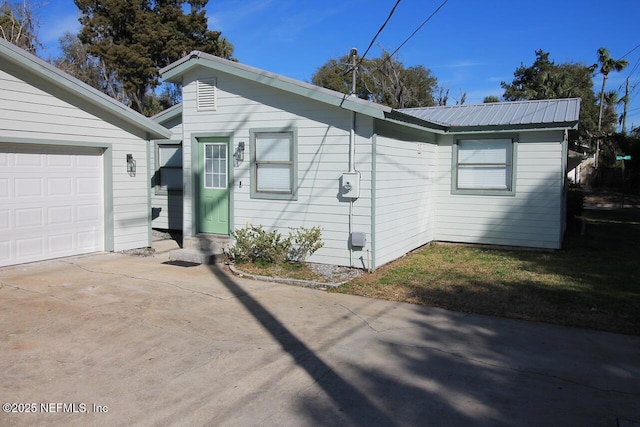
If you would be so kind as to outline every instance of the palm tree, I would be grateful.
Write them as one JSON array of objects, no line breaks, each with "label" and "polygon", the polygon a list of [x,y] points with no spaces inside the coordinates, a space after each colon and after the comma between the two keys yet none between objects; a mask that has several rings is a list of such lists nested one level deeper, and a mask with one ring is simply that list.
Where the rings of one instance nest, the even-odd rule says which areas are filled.
[{"label": "palm tree", "polygon": [[621,59],[612,59],[607,48],[602,47],[598,49],[598,57],[599,73],[603,75],[603,80],[600,95],[600,100],[598,120],[598,135],[595,159],[595,168],[598,169],[599,163],[600,140],[601,136],[600,133],[602,124],[602,120],[605,97],[605,88],[608,75],[611,71],[621,72],[629,64],[628,60]]},{"label": "palm tree", "polygon": [[618,60],[611,58],[609,51],[606,48],[602,47],[598,49],[598,64],[600,67],[599,73],[603,75],[603,80],[600,95],[599,117],[598,122],[598,131],[602,130],[601,129],[605,94],[605,87],[608,75],[611,71],[619,72],[629,65],[629,61],[622,59],[618,59]]}]

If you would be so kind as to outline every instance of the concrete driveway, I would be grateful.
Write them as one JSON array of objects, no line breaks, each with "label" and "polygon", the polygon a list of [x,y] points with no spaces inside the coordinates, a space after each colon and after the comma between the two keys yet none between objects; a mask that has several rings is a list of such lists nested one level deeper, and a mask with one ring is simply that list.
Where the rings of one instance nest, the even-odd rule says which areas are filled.
[{"label": "concrete driveway", "polygon": [[99,254],[0,269],[0,402],[4,404],[0,425],[195,425],[278,426],[319,425],[392,426],[632,426],[640,424],[640,337],[620,335],[467,314],[337,294],[291,286],[240,279],[208,266],[186,267],[163,264],[172,241],[158,242],[159,254],[148,258],[116,254]]}]

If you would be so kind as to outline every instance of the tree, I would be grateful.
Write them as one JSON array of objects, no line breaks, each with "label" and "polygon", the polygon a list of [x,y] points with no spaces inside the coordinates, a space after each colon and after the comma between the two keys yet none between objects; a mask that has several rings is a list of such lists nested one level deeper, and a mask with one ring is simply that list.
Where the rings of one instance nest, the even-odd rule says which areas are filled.
[{"label": "tree", "polygon": [[[121,87],[125,102],[138,112],[145,112],[145,105],[149,106],[149,96],[153,97],[153,90],[160,85],[159,69],[177,60],[193,50],[197,50],[231,59],[234,47],[216,31],[207,30],[207,19],[204,8],[209,0],[131,0],[126,2],[119,0],[74,0],[81,12],[80,21],[82,28],[78,38],[86,47],[87,53],[103,62],[105,75],[114,77]],[[187,14],[184,10],[187,4],[190,8]]]},{"label": "tree", "polygon": [[497,96],[491,95],[490,96],[486,96],[483,100],[483,103],[495,103],[500,102],[500,100]]},{"label": "tree", "polygon": [[88,51],[86,45],[82,44],[76,35],[66,32],[59,40],[61,52],[61,56],[52,60],[55,66],[71,75],[121,102],[125,102],[126,96],[123,91],[122,84],[116,79],[115,72],[108,69],[104,61],[99,58],[92,56]]},{"label": "tree", "polygon": [[606,48],[602,47],[598,49],[598,60],[599,72],[602,76],[602,85],[599,98],[600,100],[598,120],[598,131],[600,131],[602,127],[603,112],[605,101],[605,88],[609,73],[612,71],[620,72],[630,64],[627,60],[621,59],[616,60],[611,57],[609,52]]},{"label": "tree", "polygon": [[[569,63],[557,64],[549,59],[550,54],[541,50],[535,51],[536,59],[531,66],[520,65],[514,73],[514,80],[510,83],[502,82],[501,85],[504,90],[503,98],[508,101],[552,99],[580,97],[581,101],[580,121],[578,132],[571,135],[571,139],[591,140],[591,136],[597,132],[598,110],[597,102],[593,87],[592,75],[595,68],[577,63]],[[614,124],[606,122],[609,127]]]},{"label": "tree", "polygon": [[26,0],[12,3],[4,0],[0,2],[0,37],[17,46],[35,55],[37,48],[42,46],[38,39],[37,32],[38,23],[34,13],[36,6]]},{"label": "tree", "polygon": [[[430,70],[421,65],[405,68],[401,62],[384,51],[381,57],[369,60],[365,59],[358,62],[356,88],[355,94],[362,99],[366,99],[395,108],[405,108],[435,105],[433,94],[437,86],[437,79],[432,75]],[[312,77],[312,83],[330,89],[347,94],[351,94],[352,84],[349,55],[336,59],[331,59],[325,64],[318,68]]]}]

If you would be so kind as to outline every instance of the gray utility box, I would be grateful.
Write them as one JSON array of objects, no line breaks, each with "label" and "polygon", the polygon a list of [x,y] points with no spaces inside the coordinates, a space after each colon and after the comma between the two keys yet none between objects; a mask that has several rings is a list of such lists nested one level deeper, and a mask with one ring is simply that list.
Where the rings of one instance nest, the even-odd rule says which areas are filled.
[{"label": "gray utility box", "polygon": [[366,233],[362,232],[352,232],[351,235],[351,246],[355,248],[362,248],[366,246]]}]

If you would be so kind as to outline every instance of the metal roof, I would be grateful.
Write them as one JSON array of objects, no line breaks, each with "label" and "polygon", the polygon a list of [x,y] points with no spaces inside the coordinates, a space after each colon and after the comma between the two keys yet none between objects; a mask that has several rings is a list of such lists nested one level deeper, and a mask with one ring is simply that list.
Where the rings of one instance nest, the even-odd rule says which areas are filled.
[{"label": "metal roof", "polygon": [[425,121],[441,125],[450,128],[476,128],[498,126],[534,127],[573,126],[577,125],[580,109],[580,98],[570,98],[568,99],[538,100],[476,104],[465,104],[461,105],[402,109],[397,111]]}]

